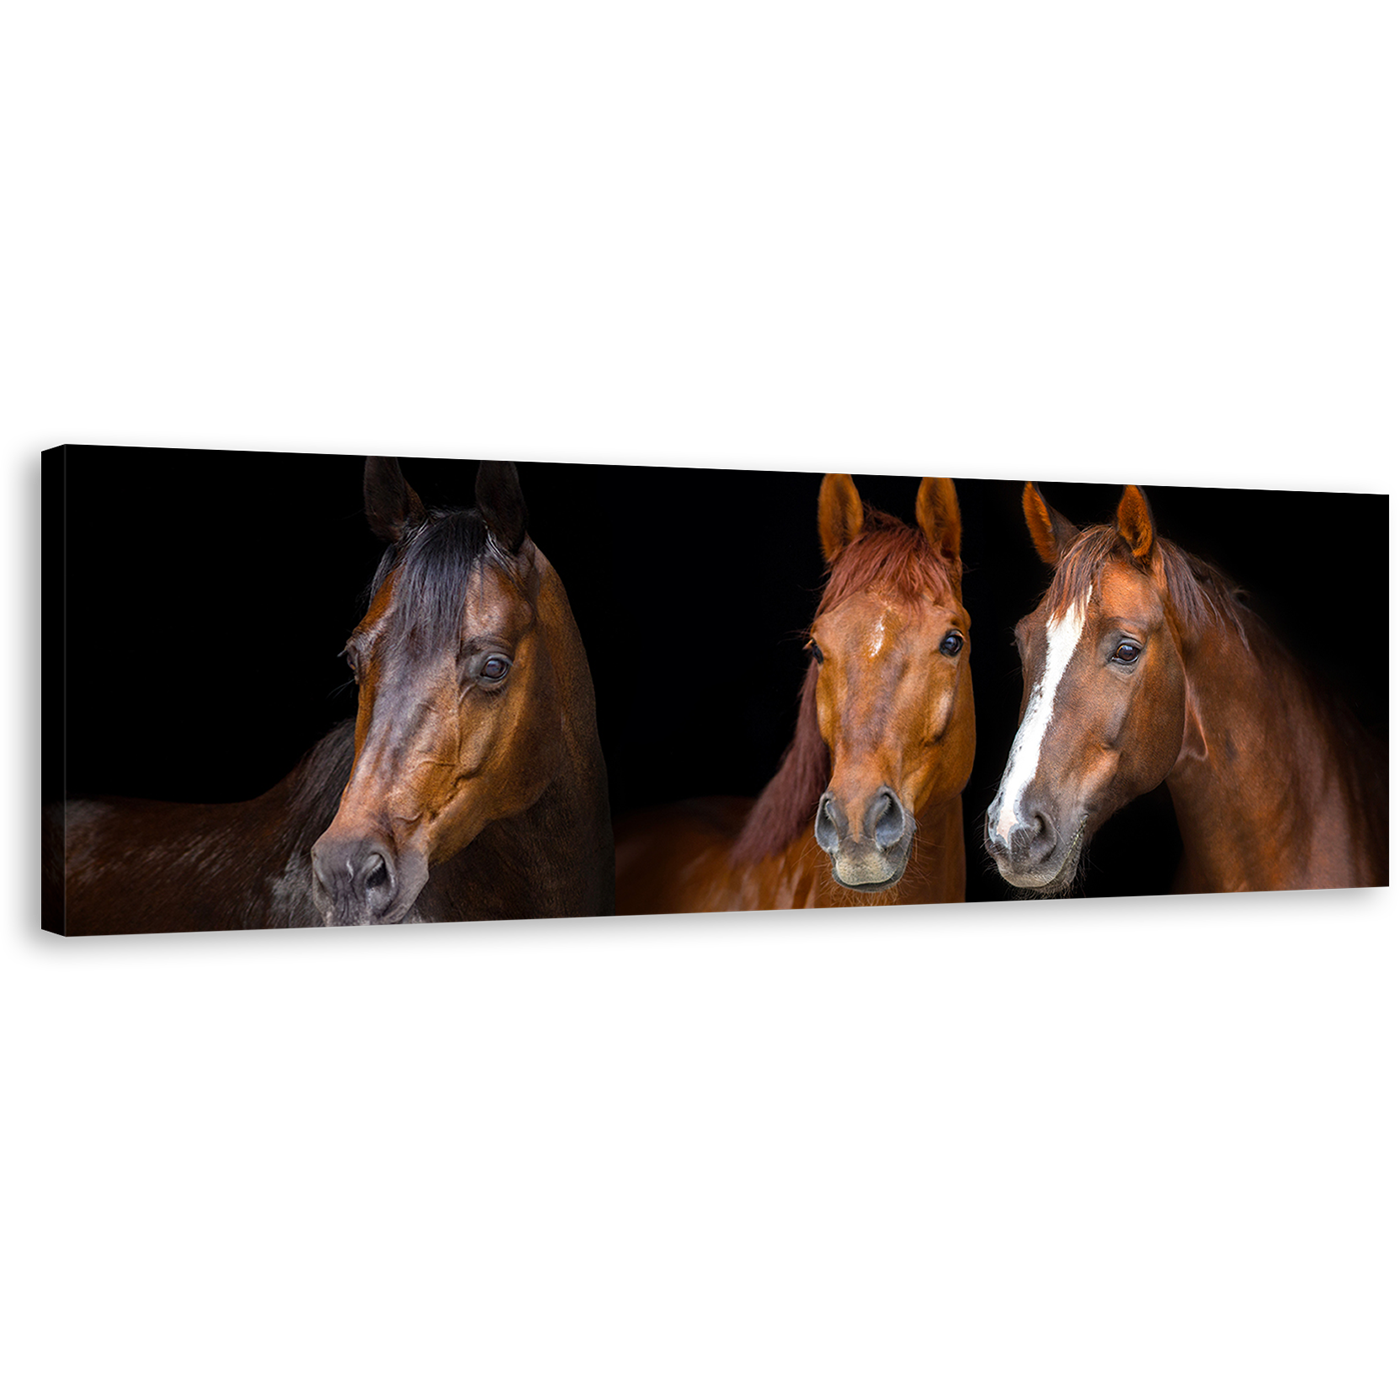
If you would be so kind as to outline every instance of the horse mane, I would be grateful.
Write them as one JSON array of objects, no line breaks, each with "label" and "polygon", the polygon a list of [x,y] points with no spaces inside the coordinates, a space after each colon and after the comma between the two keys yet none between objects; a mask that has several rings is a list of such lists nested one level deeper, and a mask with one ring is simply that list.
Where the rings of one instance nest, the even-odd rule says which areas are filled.
[{"label": "horse mane", "polygon": [[[949,591],[960,574],[960,564],[937,553],[922,530],[881,511],[866,508],[862,533],[843,548],[832,564],[813,621],[857,594],[871,592],[910,602]],[[818,722],[816,700],[818,665],[813,659],[804,678],[794,735],[775,774],[754,804],[731,852],[731,864],[751,864],[781,852],[813,822],[817,805],[831,778],[831,757]]]},{"label": "horse mane", "polygon": [[[1240,590],[1222,571],[1159,536],[1155,543],[1161,559],[1170,607],[1184,633],[1194,639],[1210,626],[1232,627],[1245,645],[1249,645],[1244,622],[1249,613]],[[1113,559],[1146,573],[1149,567],[1135,557],[1115,525],[1094,525],[1082,531],[1059,562],[1046,595],[1051,617],[1061,616],[1074,600],[1084,597],[1099,581],[1104,568]]]},{"label": "horse mane", "polygon": [[320,836],[334,816],[353,767],[355,720],[347,719],[337,724],[305,754],[281,785],[288,794],[288,819],[286,827],[294,842],[313,841]]}]

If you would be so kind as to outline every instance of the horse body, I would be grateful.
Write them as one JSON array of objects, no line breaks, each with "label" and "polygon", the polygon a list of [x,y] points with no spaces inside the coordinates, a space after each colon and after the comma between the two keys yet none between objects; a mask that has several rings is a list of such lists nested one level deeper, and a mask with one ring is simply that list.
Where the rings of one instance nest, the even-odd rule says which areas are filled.
[{"label": "horse body", "polygon": [[1254,615],[1242,606],[1224,577],[1159,536],[1145,497],[1135,486],[1125,489],[1115,524],[1078,531],[1027,485],[1022,502],[1036,551],[1057,571],[1040,606],[1017,625],[1024,675],[1021,721],[996,798],[988,809],[986,844],[1005,880],[1021,888],[1055,894],[1071,887],[1092,834],[1125,803],[1165,781],[1174,805],[1185,851],[1176,886],[1182,892],[1346,887],[1387,883],[1388,801],[1385,755],[1335,700],[1324,693]]},{"label": "horse body", "polygon": [[194,804],[123,798],[76,799],[46,813],[45,925],[74,935],[320,926],[324,922],[312,902],[310,848],[333,817],[353,759],[353,728],[347,721],[328,734],[285,779],[260,797],[240,803]]},{"label": "horse body", "polygon": [[525,531],[524,505],[514,468],[485,463],[478,473],[475,511],[427,512],[390,459],[370,458],[364,489],[370,523],[390,544],[348,652],[360,686],[359,714],[324,738],[287,778],[263,796],[240,804],[198,805],[112,799],[74,801],[46,815],[45,923],[75,934],[521,918],[610,913],[613,906],[612,834],[591,675],[563,583]]},{"label": "horse body", "polygon": [[971,772],[975,733],[966,614],[961,602],[960,519],[951,481],[929,478],[918,489],[916,528],[864,508],[849,476],[831,475],[822,482],[818,526],[830,576],[811,629],[809,662],[794,739],[775,777],[756,801],[713,797],[634,817],[619,828],[617,871],[619,913],[655,913],[850,906],[961,901],[966,891],[960,794]]}]

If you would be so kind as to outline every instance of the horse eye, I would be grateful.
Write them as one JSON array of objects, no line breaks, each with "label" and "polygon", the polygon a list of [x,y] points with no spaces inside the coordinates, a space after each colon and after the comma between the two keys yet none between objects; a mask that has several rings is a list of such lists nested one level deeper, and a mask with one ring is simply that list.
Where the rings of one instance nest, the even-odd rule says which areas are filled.
[{"label": "horse eye", "polygon": [[492,655],[484,664],[481,671],[482,678],[489,681],[497,681],[503,679],[510,672],[511,664],[504,656]]},{"label": "horse eye", "polygon": [[815,640],[810,640],[808,644],[808,648],[814,657],[819,666],[824,662],[824,655]]},{"label": "horse eye", "polygon": [[958,655],[963,647],[963,637],[956,632],[950,632],[943,640],[939,649],[942,654],[951,657]]},{"label": "horse eye", "polygon": [[1113,653],[1112,659],[1123,664],[1130,664],[1136,661],[1142,650],[1138,645],[1128,642],[1122,642]]}]

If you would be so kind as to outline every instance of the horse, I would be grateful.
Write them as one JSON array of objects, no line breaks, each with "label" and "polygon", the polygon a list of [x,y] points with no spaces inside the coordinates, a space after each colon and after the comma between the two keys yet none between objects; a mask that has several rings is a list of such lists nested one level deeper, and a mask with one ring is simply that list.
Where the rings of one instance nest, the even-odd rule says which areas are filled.
[{"label": "horse", "polygon": [[620,825],[617,852],[618,912],[632,914],[958,902],[966,892],[961,793],[970,775],[975,745],[969,622],[961,597],[961,517],[952,481],[926,477],[917,489],[915,527],[865,506],[850,475],[832,474],[823,478],[818,501],[819,538],[829,575],[806,642],[809,657],[794,735],[776,774],[757,799],[707,798],[644,814]]},{"label": "horse", "polygon": [[369,591],[369,605],[344,652],[359,689],[356,718],[333,729],[271,790],[245,803],[193,804],[129,799],[71,800],[46,813],[44,925],[71,934],[363,925],[609,914],[613,907],[612,831],[591,674],[562,581],[526,530],[526,505],[514,465],[484,462],[478,469],[472,510],[427,510],[394,459],[369,457],[363,473],[366,519],[386,547]]},{"label": "horse", "polygon": [[1136,485],[1124,488],[1114,523],[1078,530],[1027,483],[1021,502],[1034,549],[1055,574],[1042,600],[1015,628],[1023,669],[1021,717],[998,790],[986,813],[985,845],[1004,880],[1023,891],[1054,895],[1073,890],[1089,841],[1109,818],[1132,799],[1166,782],[1184,847],[1174,893],[1355,887],[1388,884],[1388,786],[1386,754],[1334,696],[1313,680],[1249,608],[1224,574],[1161,537],[1145,495]]}]

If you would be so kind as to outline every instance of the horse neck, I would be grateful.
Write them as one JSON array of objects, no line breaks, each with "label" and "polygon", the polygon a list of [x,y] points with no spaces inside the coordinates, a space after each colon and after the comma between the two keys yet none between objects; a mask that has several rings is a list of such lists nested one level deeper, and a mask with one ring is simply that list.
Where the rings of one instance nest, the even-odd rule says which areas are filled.
[{"label": "horse neck", "polygon": [[1185,848],[1184,874],[1190,887],[1214,890],[1279,887],[1320,878],[1316,861],[1321,832],[1347,827],[1364,777],[1356,752],[1343,743],[1334,711],[1301,668],[1256,617],[1242,613],[1243,636],[1230,623],[1218,624],[1183,655],[1186,683],[1186,711],[1181,752],[1167,781]]},{"label": "horse neck", "polygon": [[434,869],[417,905],[420,916],[433,921],[524,918],[611,911],[613,874],[611,826],[607,816],[605,788],[600,814],[597,794],[576,770],[565,768],[560,771],[531,806],[487,825],[468,846]]},{"label": "horse neck", "polygon": [[597,735],[596,700],[586,651],[561,579],[541,553],[542,576],[538,602],[540,622],[558,685],[561,714],[566,736],[579,759],[592,761],[595,752],[601,762],[601,747]]},{"label": "horse neck", "polygon": [[577,810],[591,822],[610,853],[612,841],[606,770],[597,722],[595,690],[585,647],[560,577],[541,555],[544,572],[539,598],[540,616],[555,673],[563,736],[567,756],[553,801]]}]

